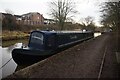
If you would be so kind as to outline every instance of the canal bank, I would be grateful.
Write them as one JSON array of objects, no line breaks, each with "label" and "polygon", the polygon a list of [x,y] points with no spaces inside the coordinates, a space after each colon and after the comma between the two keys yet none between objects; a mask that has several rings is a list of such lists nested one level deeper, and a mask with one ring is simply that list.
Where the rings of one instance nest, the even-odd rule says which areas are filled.
[{"label": "canal bank", "polygon": [[28,38],[30,34],[29,32],[15,31],[2,31],[2,35],[0,35],[0,39],[1,37],[3,42],[4,41],[15,40]]},{"label": "canal bank", "polygon": [[12,46],[16,44],[17,43],[22,43],[26,45],[28,45],[29,39],[30,38],[24,38],[16,40],[3,41],[2,42],[2,46],[3,48]]},{"label": "canal bank", "polygon": [[[8,78],[96,78],[100,77],[105,78],[118,78],[118,70],[116,57],[115,52],[116,45],[114,45],[114,42],[115,38],[113,33],[108,33],[110,34],[103,34],[103,35],[93,39],[91,39],[75,46],[50,57],[37,63],[23,69],[18,71],[7,77]],[[104,62],[104,66],[102,66],[102,62]],[[104,57],[105,54],[105,59]],[[101,72],[102,70],[102,74]],[[110,67],[107,67],[108,66]]]}]

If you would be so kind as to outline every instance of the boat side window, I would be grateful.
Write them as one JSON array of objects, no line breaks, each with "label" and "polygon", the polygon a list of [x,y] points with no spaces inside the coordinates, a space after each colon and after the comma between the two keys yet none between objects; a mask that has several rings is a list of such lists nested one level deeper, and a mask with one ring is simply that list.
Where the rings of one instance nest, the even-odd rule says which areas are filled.
[{"label": "boat side window", "polygon": [[41,33],[36,32],[32,33],[31,37],[31,41],[30,42],[32,43],[39,44],[43,45],[43,34]]},{"label": "boat side window", "polygon": [[50,36],[48,39],[48,46],[50,47],[56,44],[54,43],[55,41],[55,36]]}]

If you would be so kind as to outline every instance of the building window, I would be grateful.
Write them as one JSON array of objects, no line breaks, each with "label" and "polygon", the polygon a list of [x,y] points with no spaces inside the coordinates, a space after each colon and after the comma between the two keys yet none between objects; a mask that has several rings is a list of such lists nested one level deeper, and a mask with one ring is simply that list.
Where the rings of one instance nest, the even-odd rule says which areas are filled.
[{"label": "building window", "polygon": [[39,17],[36,19],[41,19]]}]

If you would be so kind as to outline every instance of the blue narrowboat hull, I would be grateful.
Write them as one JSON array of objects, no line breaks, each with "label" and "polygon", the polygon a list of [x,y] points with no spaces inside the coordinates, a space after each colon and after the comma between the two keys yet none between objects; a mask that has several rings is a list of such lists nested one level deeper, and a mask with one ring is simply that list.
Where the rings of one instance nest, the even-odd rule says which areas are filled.
[{"label": "blue narrowboat hull", "polygon": [[25,49],[19,48],[21,49],[14,49],[12,52],[12,56],[14,61],[19,65],[27,65],[35,63],[50,56],[54,54],[51,54],[54,52],[52,51],[43,51],[37,50]]},{"label": "blue narrowboat hull", "polygon": [[28,48],[19,48],[19,49],[17,48],[12,51],[12,56],[14,61],[19,65],[23,65],[32,64],[37,62],[50,56],[54,54],[58,51],[63,48],[79,42],[92,38],[93,38],[93,33],[91,32],[68,32],[68,34],[65,30],[65,32],[56,32],[52,31],[54,32],[46,31],[33,31],[31,34],[29,41]]},{"label": "blue narrowboat hull", "polygon": [[57,46],[59,47],[54,50],[44,50],[46,51],[31,49],[25,49],[21,48],[15,49],[12,51],[12,56],[14,61],[19,65],[27,65],[35,63],[48,57],[54,54],[58,51],[58,52],[63,49],[66,48],[68,48],[66,47],[74,44],[78,42],[80,42],[91,38],[93,37],[88,37],[90,38],[82,39],[81,39],[72,43],[61,45]]}]

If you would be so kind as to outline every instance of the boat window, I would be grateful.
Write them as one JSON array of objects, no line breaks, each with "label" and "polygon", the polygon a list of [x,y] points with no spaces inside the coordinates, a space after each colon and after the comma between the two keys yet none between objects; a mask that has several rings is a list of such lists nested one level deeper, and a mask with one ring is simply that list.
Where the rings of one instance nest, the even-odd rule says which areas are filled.
[{"label": "boat window", "polygon": [[41,44],[42,46],[43,42],[43,34],[42,33],[34,32],[33,34],[32,32],[31,39],[30,43]]},{"label": "boat window", "polygon": [[50,47],[54,45],[55,43],[54,44],[55,40],[54,42],[55,38],[54,36],[50,36],[48,39],[48,46]]}]

